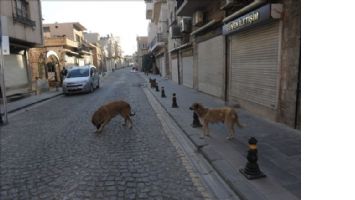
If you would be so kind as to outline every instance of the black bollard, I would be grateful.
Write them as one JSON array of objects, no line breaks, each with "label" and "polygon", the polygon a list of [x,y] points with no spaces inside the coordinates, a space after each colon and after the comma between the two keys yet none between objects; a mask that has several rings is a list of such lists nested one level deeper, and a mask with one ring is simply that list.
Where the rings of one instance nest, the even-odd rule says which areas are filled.
[{"label": "black bollard", "polygon": [[149,80],[150,86],[152,89],[152,80],[149,76]]},{"label": "black bollard", "polygon": [[177,94],[173,93],[172,102],[172,108],[178,108],[177,102],[176,95]]},{"label": "black bollard", "polygon": [[197,116],[196,112],[193,112],[193,121],[192,126],[193,128],[202,127],[201,123],[200,122],[198,115]]},{"label": "black bollard", "polygon": [[166,98],[164,87],[161,87],[161,96],[162,98]]},{"label": "black bollard", "polygon": [[262,172],[260,170],[257,162],[258,158],[257,153],[257,148],[256,143],[257,145],[257,140],[253,137],[251,137],[248,142],[249,142],[249,150],[247,155],[247,159],[248,161],[244,169],[240,169],[240,172],[248,179],[256,179],[264,177],[266,177],[266,175]]},{"label": "black bollard", "polygon": [[157,83],[156,80],[157,79],[152,79],[151,84],[151,88],[154,88],[152,89],[156,88]]},{"label": "black bollard", "polygon": [[159,88],[158,83],[156,83],[155,88],[157,92],[159,92]]}]

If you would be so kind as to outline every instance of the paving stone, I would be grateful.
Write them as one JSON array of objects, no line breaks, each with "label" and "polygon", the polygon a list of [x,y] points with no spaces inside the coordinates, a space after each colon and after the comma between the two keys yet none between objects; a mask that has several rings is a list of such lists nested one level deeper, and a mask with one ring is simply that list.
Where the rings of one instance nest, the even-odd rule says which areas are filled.
[{"label": "paving stone", "polygon": [[[25,112],[12,116],[8,125],[1,127],[0,137],[1,141],[0,173],[1,177],[1,199],[18,199],[28,194],[28,199],[81,199],[85,198],[98,199],[120,198],[125,199],[143,198],[163,199],[162,193],[164,186],[170,185],[165,192],[169,197],[176,195],[179,200],[191,198],[182,192],[184,187],[192,187],[191,192],[192,198],[201,196],[199,190],[191,184],[191,178],[181,162],[177,151],[163,132],[159,120],[153,115],[154,111],[148,102],[142,89],[138,87],[131,87],[130,83],[139,83],[143,81],[138,75],[129,73],[120,73],[116,72],[106,78],[105,82],[99,90],[89,94],[62,96],[32,108]],[[133,110],[136,114],[133,118],[133,129],[128,129],[122,126],[123,120],[120,116],[115,118],[106,126],[101,134],[94,134],[95,128],[90,122],[91,116],[98,107],[105,103],[117,99],[124,99],[130,102]],[[186,184],[178,185],[176,179],[183,183],[185,179],[190,179]],[[14,188],[25,188],[18,191]],[[153,184],[157,187],[152,189]]]}]

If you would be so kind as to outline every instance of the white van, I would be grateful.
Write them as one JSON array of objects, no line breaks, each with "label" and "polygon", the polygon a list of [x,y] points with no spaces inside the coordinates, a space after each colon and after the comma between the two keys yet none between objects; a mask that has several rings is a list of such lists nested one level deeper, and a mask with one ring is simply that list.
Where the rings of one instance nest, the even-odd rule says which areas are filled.
[{"label": "white van", "polygon": [[63,81],[63,92],[64,94],[68,94],[86,92],[93,92],[95,88],[99,88],[100,86],[100,79],[97,71],[95,66],[91,65],[84,65],[86,66],[78,67],[73,67],[69,69],[67,74]]}]

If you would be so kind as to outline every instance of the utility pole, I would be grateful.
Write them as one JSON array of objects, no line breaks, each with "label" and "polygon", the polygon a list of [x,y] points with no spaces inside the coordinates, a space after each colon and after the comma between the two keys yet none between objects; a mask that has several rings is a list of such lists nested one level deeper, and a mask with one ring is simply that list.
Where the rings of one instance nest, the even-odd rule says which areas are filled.
[{"label": "utility pole", "polygon": [[0,125],[3,125],[8,123],[7,112],[7,103],[5,82],[4,69],[4,65],[3,48],[3,44],[2,25],[2,21],[0,16],[0,95],[1,99],[0,106]]}]

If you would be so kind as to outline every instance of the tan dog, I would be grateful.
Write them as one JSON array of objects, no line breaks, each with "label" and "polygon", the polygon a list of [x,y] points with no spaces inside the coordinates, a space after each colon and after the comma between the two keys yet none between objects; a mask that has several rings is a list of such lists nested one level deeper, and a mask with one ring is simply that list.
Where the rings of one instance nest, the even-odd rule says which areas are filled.
[{"label": "tan dog", "polygon": [[126,126],[128,120],[129,124],[129,128],[132,128],[132,121],[130,117],[136,115],[133,113],[131,113],[131,109],[130,104],[124,101],[113,101],[102,106],[94,113],[91,120],[94,125],[97,129],[97,133],[102,131],[102,130],[107,123],[113,118],[119,114],[123,117],[125,122],[123,125]]},{"label": "tan dog", "polygon": [[205,108],[202,104],[198,103],[194,103],[190,108],[190,110],[192,110],[198,115],[201,122],[203,126],[204,136],[209,136],[209,131],[208,124],[211,123],[216,123],[220,122],[224,123],[227,128],[229,131],[229,135],[226,139],[230,139],[234,137],[235,131],[234,125],[237,124],[240,128],[244,127],[239,122],[238,116],[236,112],[233,108],[227,107],[217,108],[213,109],[209,108]]}]

